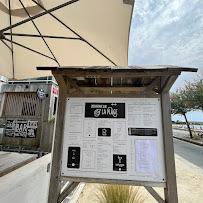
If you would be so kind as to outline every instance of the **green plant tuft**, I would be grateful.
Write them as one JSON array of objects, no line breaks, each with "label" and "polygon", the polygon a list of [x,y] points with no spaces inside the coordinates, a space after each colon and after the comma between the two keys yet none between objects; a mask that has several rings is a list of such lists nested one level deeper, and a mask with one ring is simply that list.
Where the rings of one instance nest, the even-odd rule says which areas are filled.
[{"label": "green plant tuft", "polygon": [[139,187],[123,185],[100,185],[96,191],[96,197],[98,201],[98,202],[103,203],[143,203],[146,198],[146,195],[141,194],[140,189]]},{"label": "green plant tuft", "polygon": [[48,120],[48,122],[50,122],[55,121],[55,117],[57,116],[53,115],[51,119]]},{"label": "green plant tuft", "polygon": [[196,140],[200,140],[201,138],[201,136],[196,134],[197,135],[193,135],[193,139]]},{"label": "green plant tuft", "polygon": [[199,134],[194,131],[196,130],[192,130],[193,138],[195,140],[200,140],[201,139],[201,135],[199,135]]}]

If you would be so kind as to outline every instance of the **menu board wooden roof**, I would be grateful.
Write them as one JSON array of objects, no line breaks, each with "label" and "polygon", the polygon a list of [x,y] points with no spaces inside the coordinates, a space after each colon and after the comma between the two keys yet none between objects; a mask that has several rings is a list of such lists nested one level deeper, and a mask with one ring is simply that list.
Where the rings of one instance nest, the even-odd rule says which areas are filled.
[{"label": "menu board wooden roof", "polygon": [[[117,95],[126,94],[131,95],[137,93],[145,94],[147,93],[158,94],[164,91],[169,91],[171,87],[179,75],[184,71],[196,72],[198,70],[196,68],[192,68],[176,66],[166,65],[148,65],[144,66],[96,66],[64,67],[38,67],[37,70],[52,70],[52,72],[57,81],[63,82],[64,88],[68,82],[70,88],[67,90],[71,96],[75,95],[83,95],[83,96],[92,94],[96,96],[103,95],[103,96],[107,95]],[[165,85],[161,88],[160,83],[163,78],[165,81]]]}]

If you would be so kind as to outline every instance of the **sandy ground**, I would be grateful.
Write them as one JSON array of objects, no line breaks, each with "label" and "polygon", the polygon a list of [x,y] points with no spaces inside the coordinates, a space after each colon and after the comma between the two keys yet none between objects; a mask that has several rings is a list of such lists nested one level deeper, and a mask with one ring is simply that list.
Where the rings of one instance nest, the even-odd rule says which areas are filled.
[{"label": "sandy ground", "polygon": [[[177,179],[178,195],[179,203],[199,203],[203,202],[203,173],[200,172],[189,165],[182,161],[178,158],[176,158],[176,171]],[[94,203],[99,202],[96,200],[95,191],[98,184],[86,184],[85,188],[84,189],[79,198],[78,203]],[[155,199],[146,191],[144,187],[141,187],[141,188],[140,192],[144,195],[146,196],[145,203],[156,203]],[[163,199],[163,189],[161,188],[154,188],[162,197]]]}]

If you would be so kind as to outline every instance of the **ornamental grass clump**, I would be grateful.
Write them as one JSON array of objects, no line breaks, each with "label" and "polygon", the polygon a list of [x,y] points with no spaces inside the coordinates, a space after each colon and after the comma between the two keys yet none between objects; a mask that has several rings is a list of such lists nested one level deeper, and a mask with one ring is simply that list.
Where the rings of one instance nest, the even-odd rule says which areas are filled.
[{"label": "ornamental grass clump", "polygon": [[103,203],[143,203],[146,198],[146,195],[141,194],[140,189],[139,187],[130,186],[122,185],[100,185],[96,191],[96,197],[98,201],[98,202]]}]

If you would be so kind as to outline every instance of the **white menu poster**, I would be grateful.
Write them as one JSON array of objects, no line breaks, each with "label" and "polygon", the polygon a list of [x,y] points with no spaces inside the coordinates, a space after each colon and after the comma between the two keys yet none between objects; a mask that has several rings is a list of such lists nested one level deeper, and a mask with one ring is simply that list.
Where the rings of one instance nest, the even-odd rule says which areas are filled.
[{"label": "white menu poster", "polygon": [[61,176],[71,177],[94,178],[106,179],[127,180],[165,182],[165,176],[162,129],[160,98],[68,98],[66,106],[64,132]]},{"label": "white menu poster", "polygon": [[158,153],[157,149],[158,149],[156,140],[135,140],[136,144],[135,147],[136,153],[135,151],[136,157],[136,172],[141,173],[158,173]]}]

